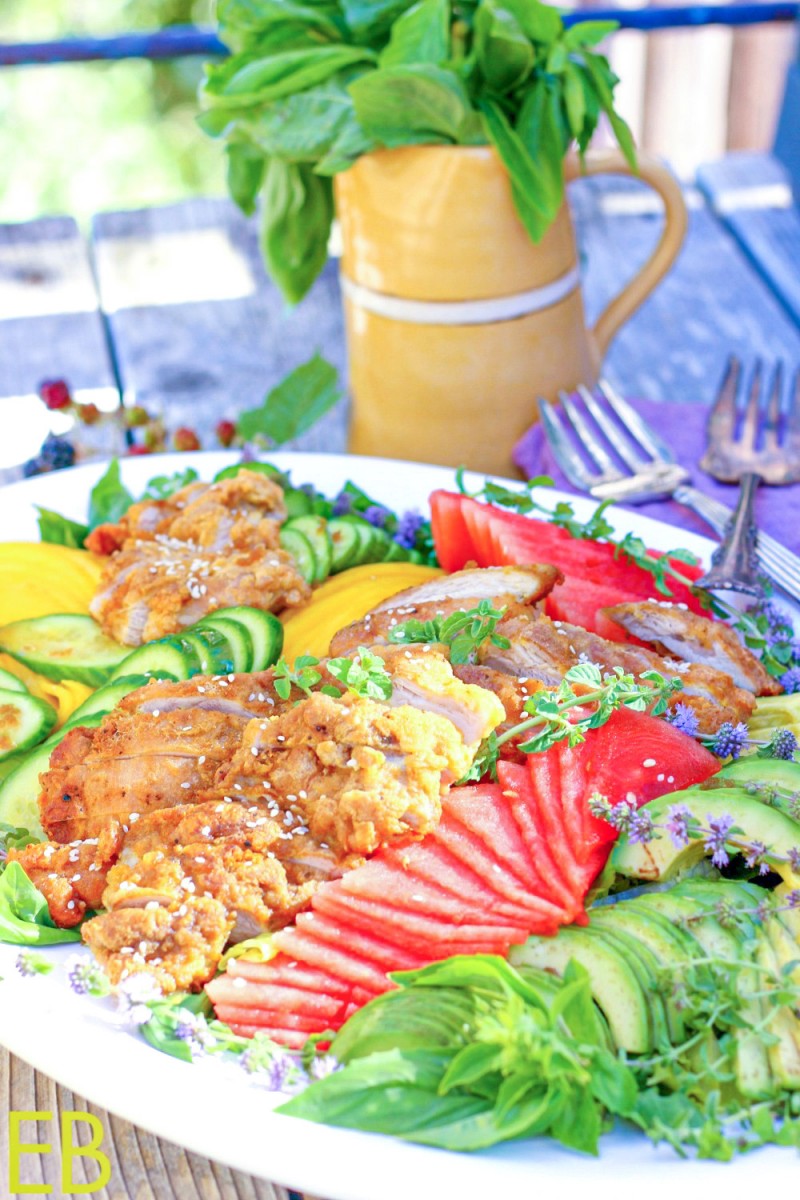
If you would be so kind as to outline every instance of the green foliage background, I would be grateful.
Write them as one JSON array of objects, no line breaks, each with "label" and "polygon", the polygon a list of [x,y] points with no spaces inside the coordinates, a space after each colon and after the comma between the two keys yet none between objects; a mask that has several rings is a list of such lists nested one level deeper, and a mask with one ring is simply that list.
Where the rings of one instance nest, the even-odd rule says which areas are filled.
[{"label": "green foliage background", "polygon": [[[193,194],[224,194],[224,155],[196,128],[196,93],[201,74],[200,58],[155,64],[140,60],[0,69],[0,221],[19,221],[50,213],[69,213],[84,221],[99,210],[168,203]],[[213,0],[0,0],[0,41],[34,41],[76,36],[108,35],[185,23],[211,24]]]}]

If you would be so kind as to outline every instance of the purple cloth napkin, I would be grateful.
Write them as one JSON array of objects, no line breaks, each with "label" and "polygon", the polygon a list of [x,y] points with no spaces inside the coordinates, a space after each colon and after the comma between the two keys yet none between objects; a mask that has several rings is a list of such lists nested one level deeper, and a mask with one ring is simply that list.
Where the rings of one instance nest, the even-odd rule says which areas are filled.
[{"label": "purple cloth napkin", "polygon": [[[691,471],[694,486],[731,508],[735,507],[738,491],[737,485],[721,484],[704,473],[697,465],[704,451],[707,408],[697,404],[632,400],[631,404],[673,450],[678,461]],[[760,487],[756,499],[756,515],[759,527],[796,552],[800,552],[800,484],[781,487]],[[541,424],[537,423],[518,442],[514,451],[514,461],[527,477],[543,474],[551,476],[559,489],[578,494],[560,470],[545,438]],[[714,536],[704,521],[690,510],[671,500],[649,502],[634,507],[644,514],[675,526],[708,536]]]}]

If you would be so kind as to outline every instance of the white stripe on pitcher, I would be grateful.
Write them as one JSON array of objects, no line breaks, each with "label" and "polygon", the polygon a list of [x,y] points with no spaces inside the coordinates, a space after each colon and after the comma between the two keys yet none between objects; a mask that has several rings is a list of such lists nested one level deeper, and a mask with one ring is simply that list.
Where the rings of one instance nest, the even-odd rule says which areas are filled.
[{"label": "white stripe on pitcher", "polygon": [[579,286],[580,277],[577,265],[562,276],[546,285],[508,296],[477,300],[455,301],[419,301],[384,294],[356,283],[342,274],[340,278],[344,295],[354,304],[368,311],[392,320],[416,324],[445,325],[478,325],[512,320],[550,307],[562,301]]}]

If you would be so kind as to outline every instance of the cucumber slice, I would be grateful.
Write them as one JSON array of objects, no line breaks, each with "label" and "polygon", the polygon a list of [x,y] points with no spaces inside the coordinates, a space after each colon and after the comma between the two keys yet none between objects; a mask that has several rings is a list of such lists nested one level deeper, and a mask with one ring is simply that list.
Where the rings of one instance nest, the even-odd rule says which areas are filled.
[{"label": "cucumber slice", "polygon": [[314,552],[308,539],[302,532],[290,527],[287,522],[280,530],[280,544],[293,558],[298,571],[308,584],[313,584],[316,578],[317,568]]},{"label": "cucumber slice", "polygon": [[282,534],[286,531],[295,531],[305,536],[312,548],[315,565],[315,574],[312,582],[317,583],[323,582],[331,574],[332,552],[332,545],[328,530],[328,523],[324,517],[316,515],[307,515],[294,518],[286,522],[282,529]]},{"label": "cucumber slice", "polygon": [[105,715],[117,706],[120,701],[128,694],[144,686],[149,682],[150,676],[133,674],[120,677],[98,689],[78,708],[71,714],[64,726],[74,727],[83,723],[85,717],[98,713]]},{"label": "cucumber slice", "polygon": [[382,562],[390,562],[409,561],[410,555],[410,551],[401,545],[392,538],[386,553],[383,558]]},{"label": "cucumber slice", "polygon": [[245,469],[255,473],[265,475],[271,478],[282,487],[286,486],[288,482],[287,476],[272,464],[259,462],[243,462],[234,464],[219,471],[214,477],[213,482],[218,482],[225,479],[236,477],[241,469]]},{"label": "cucumber slice", "polygon": [[335,517],[328,522],[328,531],[332,546],[331,574],[335,574],[355,565],[360,561],[358,557],[362,541],[358,531],[351,522]]},{"label": "cucumber slice", "polygon": [[292,519],[299,516],[307,515],[313,512],[313,500],[303,491],[287,486],[284,490],[284,500],[287,511],[287,519]]},{"label": "cucumber slice", "polygon": [[[54,748],[68,731],[68,726],[64,726],[54,735],[41,745],[31,750],[21,763],[0,783],[0,822],[26,829],[33,835],[42,839],[46,838],[40,822],[38,799],[41,790],[39,782],[39,775],[48,769],[50,757]],[[89,714],[81,723],[84,727],[93,728],[100,724],[106,713]]]},{"label": "cucumber slice", "polygon": [[197,655],[201,674],[210,676],[230,674],[235,669],[233,652],[229,641],[221,630],[209,627],[200,628],[196,625],[189,628],[182,635],[182,640],[192,648]]},{"label": "cucumber slice", "polygon": [[145,644],[132,652],[122,661],[111,676],[112,681],[123,677],[138,674],[151,677],[163,671],[177,680],[185,680],[201,671],[198,653],[195,648],[177,634],[169,637]]},{"label": "cucumber slice", "polygon": [[247,606],[238,606],[219,610],[212,619],[234,622],[244,628],[249,634],[252,644],[251,671],[261,671],[274,664],[280,656],[283,647],[284,629],[280,621],[273,613]]},{"label": "cucumber slice", "polygon": [[43,740],[55,724],[57,714],[49,704],[32,696],[28,693],[0,687],[0,761],[16,753],[25,750]]},{"label": "cucumber slice", "polygon": [[27,687],[19,678],[9,671],[0,668],[0,688],[24,693],[28,691]]},{"label": "cucumber slice", "polygon": [[95,687],[107,681],[119,663],[129,655],[129,649],[107,637],[92,617],[76,614],[59,614],[13,622],[0,629],[0,647],[35,672],[55,680],[70,679]]},{"label": "cucumber slice", "polygon": [[359,537],[360,545],[356,557],[350,565],[363,565],[381,561],[387,549],[388,538],[386,534],[362,518],[354,515],[344,515],[340,520],[350,524]]},{"label": "cucumber slice", "polygon": [[226,610],[221,610],[220,614],[214,614],[205,618],[194,627],[202,636],[218,636],[226,645],[228,658],[231,665],[226,669],[214,673],[223,674],[249,672],[253,670],[254,652],[253,640],[248,629],[242,624],[223,615]]}]

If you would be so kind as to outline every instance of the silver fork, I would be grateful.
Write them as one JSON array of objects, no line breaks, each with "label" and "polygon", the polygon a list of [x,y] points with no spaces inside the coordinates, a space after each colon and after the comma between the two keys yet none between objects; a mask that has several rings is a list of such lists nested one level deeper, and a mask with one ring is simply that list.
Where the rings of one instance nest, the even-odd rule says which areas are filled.
[{"label": "silver fork", "polygon": [[762,591],[756,550],[758,534],[754,518],[754,498],[760,481],[775,486],[800,481],[800,370],[795,376],[788,412],[782,417],[783,367],[778,362],[769,388],[762,386],[763,365],[758,359],[753,369],[746,406],[741,413],[737,401],[743,382],[742,366],[737,356],[730,356],[717,400],[710,414],[707,430],[708,446],[700,465],[709,474],[722,482],[740,482],[739,501],[720,545],[713,555],[711,568],[697,583],[709,589],[728,589],[758,595]]},{"label": "silver fork", "polygon": [[[691,474],[675,461],[673,453],[654,430],[615,391],[607,381],[600,381],[594,394],[585,387],[578,387],[577,394],[585,406],[585,415],[578,405],[575,396],[561,392],[559,409],[540,398],[539,408],[545,433],[558,463],[572,485],[598,499],[637,504],[653,499],[670,497],[694,511],[719,535],[723,534],[733,515],[732,510],[690,485]],[[800,598],[800,558],[763,532],[758,538],[757,551],[761,564],[780,588],[793,598]],[[589,466],[579,451],[576,442],[583,447]]]}]

